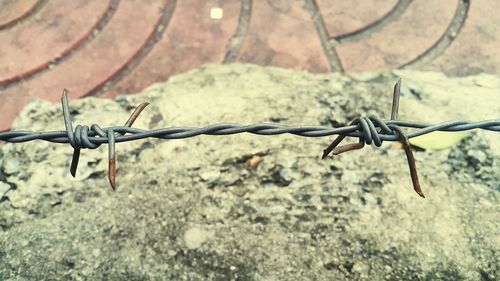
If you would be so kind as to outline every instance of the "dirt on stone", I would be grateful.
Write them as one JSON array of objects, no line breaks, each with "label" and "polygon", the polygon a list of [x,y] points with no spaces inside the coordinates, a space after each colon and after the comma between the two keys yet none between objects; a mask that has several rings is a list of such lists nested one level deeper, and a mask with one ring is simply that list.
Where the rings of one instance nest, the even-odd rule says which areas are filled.
[{"label": "dirt on stone", "polygon": [[[70,146],[38,140],[24,143],[6,143],[0,151],[0,280],[500,280],[500,224],[499,218],[500,166],[500,134],[475,129],[462,141],[451,148],[435,151],[416,149],[414,153],[422,187],[427,198],[423,199],[413,192],[404,150],[397,143],[385,142],[381,148],[370,147],[321,160],[322,151],[335,137],[308,138],[291,135],[263,136],[248,133],[224,136],[203,136],[174,140],[147,139],[117,144],[117,192],[112,192],[107,179],[107,146],[82,151],[76,178],[70,177],[69,166],[73,150]],[[122,125],[135,106],[142,102],[151,103],[139,117],[133,127],[145,129],[172,127],[203,127],[218,123],[335,126],[345,124],[355,117],[373,115],[389,119],[393,84],[401,77],[403,82],[399,119],[435,123],[458,119],[476,121],[500,118],[500,77],[486,74],[452,79],[440,73],[409,71],[392,71],[351,75],[317,74],[243,64],[209,65],[149,87],[141,94],[109,100],[87,98],[69,102],[74,125],[96,123],[103,127]],[[24,108],[12,129],[38,131],[64,131],[61,106],[36,99]]]}]

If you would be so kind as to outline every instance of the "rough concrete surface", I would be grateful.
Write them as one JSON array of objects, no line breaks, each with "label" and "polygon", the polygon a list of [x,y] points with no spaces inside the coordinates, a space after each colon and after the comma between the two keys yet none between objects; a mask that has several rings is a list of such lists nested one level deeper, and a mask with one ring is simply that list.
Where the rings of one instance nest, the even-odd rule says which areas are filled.
[{"label": "rough concrete surface", "polygon": [[[493,132],[475,130],[455,147],[437,151],[414,150],[422,186],[427,198],[423,199],[413,192],[404,152],[397,143],[386,143],[380,148],[369,148],[340,155],[333,159],[320,160],[322,151],[334,137],[307,138],[290,135],[268,136],[241,134],[226,136],[201,136],[178,140],[149,139],[117,144],[117,191],[113,193],[107,180],[107,145],[94,150],[83,150],[76,178],[70,177],[69,167],[72,151],[71,146],[39,141],[4,145],[0,152],[0,280],[498,280],[500,267],[499,203],[500,179],[500,136]],[[74,125],[98,123],[101,127],[122,125],[136,105],[146,101],[151,103],[133,126],[146,129],[169,127],[201,127],[217,123],[277,123],[285,125],[339,125],[359,115],[375,114],[385,119],[389,118],[392,87],[399,76],[403,78],[399,119],[434,123],[457,119],[474,120],[497,119],[500,111],[500,76],[489,75],[449,78],[440,73],[408,71],[357,74],[349,76],[338,74],[318,74],[250,65],[231,64],[206,66],[147,88],[142,94],[109,100],[87,98],[70,102]],[[24,108],[12,129],[37,131],[64,130],[61,106],[36,99]]]}]

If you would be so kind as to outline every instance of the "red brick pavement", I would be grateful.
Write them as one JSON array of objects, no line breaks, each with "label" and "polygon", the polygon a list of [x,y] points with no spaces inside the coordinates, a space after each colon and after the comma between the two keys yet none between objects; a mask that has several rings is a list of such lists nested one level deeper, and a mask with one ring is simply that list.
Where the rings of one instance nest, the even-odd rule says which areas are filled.
[{"label": "red brick pavement", "polygon": [[[106,1],[94,0],[82,2],[72,1],[65,5],[60,5],[57,1],[49,2],[29,21],[24,24],[19,24],[15,26],[7,32],[0,32],[0,42],[6,42],[9,44],[2,44],[2,60],[0,66],[0,85],[5,85],[18,79],[27,77],[41,71],[46,68],[57,58],[63,57],[83,43],[91,38],[95,22],[102,16],[95,11],[104,11],[107,5]],[[24,3],[24,1],[16,2],[17,3]]]},{"label": "red brick pavement", "polygon": [[500,74],[500,18],[499,14],[500,8],[500,1],[478,0],[474,0],[472,3],[462,30],[457,35],[453,43],[446,49],[445,53],[428,64],[421,67],[426,70],[441,70],[450,75],[458,75],[456,76],[470,75],[484,72]]},{"label": "red brick pavement", "polygon": [[367,27],[383,17],[392,10],[394,6],[398,3],[398,0],[364,0],[361,2],[357,2],[363,5],[363,7],[357,7],[352,5],[353,1],[337,0],[317,0],[318,5],[324,18],[325,25],[328,30],[330,36],[334,37],[343,35]]},{"label": "red brick pavement", "polygon": [[139,64],[108,90],[102,92],[102,97],[110,98],[120,94],[127,94],[136,93],[154,82],[165,81],[169,76],[195,68],[207,63],[219,63],[223,61],[226,52],[226,48],[231,39],[238,24],[240,5],[239,1],[228,1],[219,3],[218,7],[223,8],[224,16],[221,20],[214,20],[209,17],[211,8],[214,7],[214,1],[183,0],[176,3],[175,10],[170,21],[166,23],[161,39],[156,42],[150,51]]},{"label": "red brick pavement", "polygon": [[251,18],[248,30],[246,33],[245,39],[239,54],[237,61],[262,65],[270,65],[282,67],[308,70],[312,72],[325,72],[329,71],[329,64],[324,54],[321,46],[321,42],[317,35],[309,12],[304,9],[301,0],[293,0],[289,1],[254,1],[251,13]]},{"label": "red brick pavement", "polygon": [[0,1],[0,29],[6,28],[14,25],[18,23],[27,18],[36,12],[42,5],[42,1],[32,0],[26,0],[24,1]]},{"label": "red brick pavement", "polygon": [[[428,1],[416,1],[410,5],[402,15],[398,19],[381,30],[361,40],[354,42],[349,42],[339,45],[336,49],[345,70],[354,72],[366,70],[368,65],[372,68],[396,68],[403,63],[410,61],[426,51],[445,31],[454,14],[454,8],[456,5],[457,0],[442,0],[436,1],[430,6]],[[433,24],[429,24],[429,15],[440,15],[431,19]]]},{"label": "red brick pavement", "polygon": [[[63,87],[71,91],[71,99],[92,95],[110,99],[120,94],[132,94],[155,82],[165,81],[170,76],[210,63],[246,62],[319,72],[338,71],[354,72],[380,69],[409,67],[428,70],[442,71],[450,75],[465,75],[483,72],[500,74],[500,25],[496,11],[500,11],[500,2],[487,0],[445,0],[441,1],[409,0],[375,0],[357,1],[335,0],[206,0],[150,0],[146,6],[141,0],[81,0],[67,1],[27,0],[0,0],[0,131],[9,129],[12,121],[26,103],[33,98],[42,98],[58,103]],[[222,18],[211,17],[212,8],[222,8]]]}]

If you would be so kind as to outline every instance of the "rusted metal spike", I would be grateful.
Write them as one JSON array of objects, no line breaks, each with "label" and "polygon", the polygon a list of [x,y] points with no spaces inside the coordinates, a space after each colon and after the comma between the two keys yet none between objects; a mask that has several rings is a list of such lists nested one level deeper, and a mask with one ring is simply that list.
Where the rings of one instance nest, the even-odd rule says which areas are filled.
[{"label": "rusted metal spike", "polygon": [[[408,164],[409,166],[410,174],[415,192],[423,198],[426,196],[422,192],[418,177],[415,160],[413,154],[408,138],[399,126],[395,125],[391,127],[399,136],[407,157]],[[396,120],[398,114],[400,94],[401,83],[401,79],[400,77],[394,87],[392,108],[391,113],[391,120]]]},{"label": "rusted metal spike", "polygon": [[423,198],[425,198],[425,196],[422,191],[421,188],[418,177],[415,161],[410,144],[408,138],[404,132],[399,127],[394,125],[390,127],[398,134],[400,138],[400,142],[401,142],[404,148],[408,163],[411,177],[415,192]]},{"label": "rusted metal spike", "polygon": [[116,164],[115,159],[110,159],[109,161],[108,174],[108,178],[112,187],[113,191],[116,191],[116,185],[115,181],[116,177]]},{"label": "rusted metal spike", "polygon": [[[108,130],[108,157],[109,161],[108,170],[108,178],[111,186],[114,192],[116,189],[116,168],[115,145],[115,134],[112,130]],[[131,127],[140,114],[150,103],[145,102],[137,106],[132,114],[126,122],[124,127]],[[118,133],[117,136],[121,136],[125,135],[125,133]]]},{"label": "rusted metal spike", "polygon": [[[336,150],[334,150],[344,139],[347,136],[343,135],[339,135],[327,148],[323,150],[322,160],[326,158],[330,152],[334,151],[333,155],[334,153],[334,155],[342,153],[348,151],[358,149],[359,144],[357,144],[351,145],[351,144],[340,147]],[[349,125],[352,125],[359,124],[361,119],[360,118],[356,118],[350,122]],[[336,151],[342,151],[338,153],[336,153],[334,152]],[[360,142],[362,142],[362,139],[360,139]]]},{"label": "rusted metal spike", "polygon": [[146,103],[141,103],[141,104],[137,106],[132,114],[129,118],[124,125],[124,126],[129,127],[131,127],[139,115],[149,104],[148,102],[144,102]]},{"label": "rusted metal spike", "polygon": [[401,83],[401,79],[400,77],[394,87],[393,98],[392,108],[391,113],[391,120],[396,120],[397,118],[399,106],[400,93]]},{"label": "rusted metal spike", "polygon": [[334,148],[332,154],[334,155],[338,155],[345,152],[356,150],[363,148],[365,144],[364,142],[360,141],[361,142],[349,144],[341,146]]},{"label": "rusted metal spike", "polygon": [[115,137],[114,133],[112,129],[108,129],[108,156],[109,162],[108,173],[108,177],[113,191],[115,191],[116,166],[115,151]]},{"label": "rusted metal spike", "polygon": [[325,149],[323,151],[322,159],[325,159],[331,151],[333,151],[342,141],[345,137],[346,136],[340,135]]}]

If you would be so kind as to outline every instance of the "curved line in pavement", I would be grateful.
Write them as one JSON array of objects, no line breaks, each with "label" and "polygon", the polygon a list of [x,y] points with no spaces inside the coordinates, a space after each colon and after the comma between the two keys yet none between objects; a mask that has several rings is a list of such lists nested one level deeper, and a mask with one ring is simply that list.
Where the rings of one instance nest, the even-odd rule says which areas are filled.
[{"label": "curved line in pavement", "polygon": [[2,31],[6,29],[11,28],[16,25],[30,17],[40,11],[43,6],[49,1],[46,0],[39,0],[28,10],[24,13],[17,17],[5,23],[1,24],[0,25],[0,31]]},{"label": "curved line in pavement", "polygon": [[387,25],[400,17],[406,10],[413,0],[399,0],[393,7],[390,11],[380,18],[372,22],[361,28],[354,31],[331,37],[330,40],[336,44],[340,44],[350,42],[355,42],[360,40],[364,38],[373,33],[382,29]]},{"label": "curved line in pavement", "polygon": [[468,13],[470,6],[470,0],[459,0],[457,6],[455,13],[451,21],[446,30],[438,40],[429,48],[412,60],[401,65],[397,68],[419,67],[432,61],[442,54],[453,42],[460,32],[467,18]]},{"label": "curved line in pavement", "polygon": [[326,57],[330,67],[330,71],[335,71],[343,73],[344,71],[341,61],[337,53],[335,48],[335,44],[331,44],[328,38],[329,35],[322,15],[316,0],[305,0],[305,6],[310,11],[311,17],[322,47],[325,57]]},{"label": "curved line in pavement", "polygon": [[2,90],[29,80],[42,73],[49,70],[67,59],[77,51],[94,39],[104,28],[113,16],[119,4],[120,0],[110,0],[105,11],[102,15],[87,33],[56,57],[33,68],[20,74],[5,79],[0,81],[0,90]]},{"label": "curved line in pavement", "polygon": [[90,96],[100,96],[104,94],[104,92],[112,88],[134,69],[135,69],[153,48],[156,43],[161,39],[164,32],[167,28],[169,24],[175,9],[177,0],[167,0],[162,12],[162,16],[158,20],[155,25],[153,30],[149,35],[145,43],[133,54],[129,60],[125,62],[122,66],[102,82],[98,84],[88,91],[81,97]]},{"label": "curved line in pavement", "polygon": [[248,28],[250,24],[251,16],[252,4],[253,0],[242,0],[241,3],[240,13],[238,25],[236,31],[232,37],[227,47],[226,54],[224,58],[223,63],[230,63],[235,62],[240,52],[242,45],[247,33]]}]

